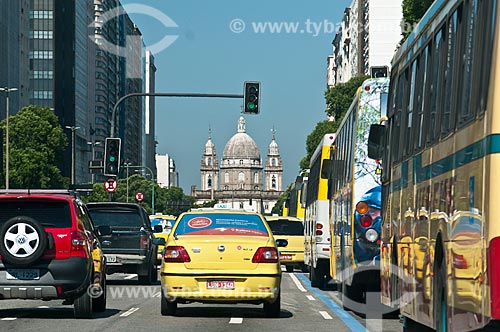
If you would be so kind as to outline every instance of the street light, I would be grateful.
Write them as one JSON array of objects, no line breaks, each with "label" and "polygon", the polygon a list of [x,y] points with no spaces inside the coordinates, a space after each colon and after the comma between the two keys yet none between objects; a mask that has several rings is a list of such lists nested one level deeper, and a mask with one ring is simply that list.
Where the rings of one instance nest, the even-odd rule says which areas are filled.
[{"label": "street light", "polygon": [[70,129],[72,133],[72,156],[71,183],[73,186],[75,183],[75,131],[79,129],[80,129],[80,127],[70,126],[65,126],[65,128]]},{"label": "street light", "polygon": [[[95,156],[95,146],[101,144],[101,141],[97,141],[93,142],[91,141],[87,141],[87,144],[90,145],[91,145],[91,153],[92,155],[91,160],[94,160]],[[91,178],[92,184],[96,183],[95,182],[95,173],[92,173]]]},{"label": "street light", "polygon": [[9,121],[8,123],[9,115],[9,92],[17,91],[19,89],[15,88],[11,88],[3,87],[5,88],[0,88],[0,91],[2,91],[6,93],[6,139],[5,137],[6,143],[6,156],[5,177],[5,186],[8,191],[9,187]]}]

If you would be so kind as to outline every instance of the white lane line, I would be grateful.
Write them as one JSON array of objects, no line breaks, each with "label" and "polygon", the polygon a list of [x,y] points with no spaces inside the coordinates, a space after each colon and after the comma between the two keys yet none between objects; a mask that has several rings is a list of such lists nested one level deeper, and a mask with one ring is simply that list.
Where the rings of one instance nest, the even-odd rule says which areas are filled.
[{"label": "white lane line", "polygon": [[315,298],[311,295],[306,295],[307,298],[311,301],[315,301]]},{"label": "white lane line", "polygon": [[42,308],[45,309],[50,307],[48,306],[42,306],[44,305],[40,306],[37,308]]},{"label": "white lane line", "polygon": [[291,273],[289,274],[288,274],[297,287],[301,292],[307,292],[307,291],[302,285],[296,276],[292,273]]},{"label": "white lane line", "polygon": [[243,320],[243,318],[236,317],[232,317],[229,322],[229,324],[242,324]]},{"label": "white lane line", "polygon": [[333,318],[325,311],[319,311],[319,312],[323,317],[323,318],[327,320],[331,320]]},{"label": "white lane line", "polygon": [[121,314],[120,317],[126,317],[130,315],[140,309],[138,308],[132,308],[127,311]]},{"label": "white lane line", "polygon": [[3,318],[0,320],[5,321],[12,321],[17,319],[17,317],[5,317],[7,318]]},{"label": "white lane line", "polygon": [[132,279],[136,277],[138,275],[136,274],[131,274],[133,275],[129,275],[123,278],[126,279],[129,280],[127,279]]},{"label": "white lane line", "polygon": [[161,292],[157,292],[159,293],[155,293],[153,296],[153,297],[158,298],[160,298],[161,294]]}]

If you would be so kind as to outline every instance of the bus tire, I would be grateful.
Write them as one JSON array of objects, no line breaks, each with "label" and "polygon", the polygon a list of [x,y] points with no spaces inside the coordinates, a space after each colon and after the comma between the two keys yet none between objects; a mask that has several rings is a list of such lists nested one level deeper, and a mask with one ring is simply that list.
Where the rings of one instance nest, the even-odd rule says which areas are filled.
[{"label": "bus tire", "polygon": [[324,277],[322,269],[319,264],[318,264],[316,268],[312,266],[310,268],[310,273],[311,287],[320,288],[324,287]]},{"label": "bus tire", "polygon": [[434,309],[435,315],[434,319],[437,332],[448,332],[447,326],[448,328],[447,320],[448,316],[447,309],[447,290],[446,292],[447,274],[446,276],[447,270],[446,263],[443,250],[441,250],[440,255],[436,257],[436,262],[440,264],[435,264],[435,272],[436,280],[433,291],[434,295]]}]

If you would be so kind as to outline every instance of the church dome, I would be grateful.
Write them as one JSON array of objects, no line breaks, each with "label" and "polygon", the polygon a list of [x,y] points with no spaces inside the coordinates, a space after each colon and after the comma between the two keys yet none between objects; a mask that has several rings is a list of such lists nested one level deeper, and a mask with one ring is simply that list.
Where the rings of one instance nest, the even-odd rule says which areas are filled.
[{"label": "church dome", "polygon": [[254,140],[246,133],[245,126],[245,122],[242,116],[240,118],[238,126],[238,131],[227,143],[224,150],[223,155],[223,159],[247,159],[260,160],[260,152],[258,147]]}]

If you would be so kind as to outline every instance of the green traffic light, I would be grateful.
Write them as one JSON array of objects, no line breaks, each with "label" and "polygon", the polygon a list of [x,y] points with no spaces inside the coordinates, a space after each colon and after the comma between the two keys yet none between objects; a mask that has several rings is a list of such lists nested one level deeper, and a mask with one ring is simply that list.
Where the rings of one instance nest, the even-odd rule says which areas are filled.
[{"label": "green traffic light", "polygon": [[254,109],[255,108],[255,104],[253,103],[249,103],[248,106],[249,109]]},{"label": "green traffic light", "polygon": [[110,162],[114,162],[115,161],[115,157],[114,156],[110,156],[109,159]]}]

